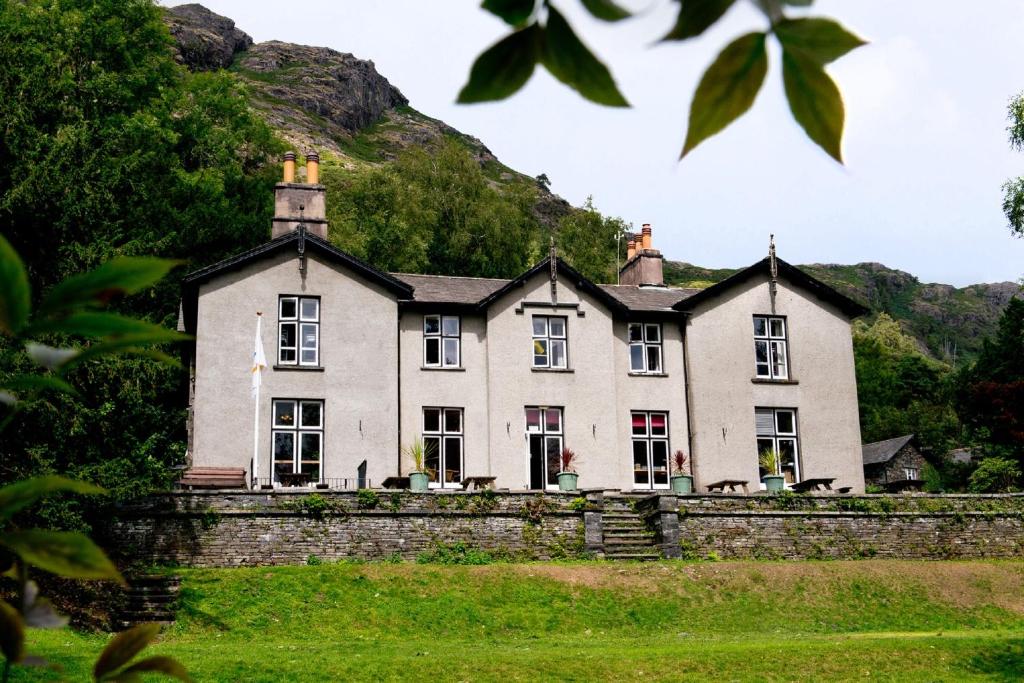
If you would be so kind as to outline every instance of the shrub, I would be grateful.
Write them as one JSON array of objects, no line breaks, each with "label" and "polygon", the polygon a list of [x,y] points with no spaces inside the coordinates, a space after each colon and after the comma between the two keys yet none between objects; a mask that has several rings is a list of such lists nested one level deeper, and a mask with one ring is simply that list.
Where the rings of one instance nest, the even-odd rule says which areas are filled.
[{"label": "shrub", "polygon": [[306,564],[309,566],[319,566],[323,564],[323,560],[318,556],[314,554],[309,554],[306,560]]},{"label": "shrub", "polygon": [[357,504],[360,509],[373,509],[377,507],[380,501],[377,493],[370,489],[359,489],[357,492]]},{"label": "shrub", "polygon": [[994,493],[1017,491],[1021,477],[1021,471],[1017,464],[1010,460],[998,457],[990,457],[983,460],[969,478],[968,487],[970,491],[978,493]]},{"label": "shrub", "polygon": [[450,544],[438,542],[431,551],[422,553],[417,556],[417,564],[466,565],[483,565],[492,563],[494,559],[490,553],[484,550],[470,546],[461,541]]}]

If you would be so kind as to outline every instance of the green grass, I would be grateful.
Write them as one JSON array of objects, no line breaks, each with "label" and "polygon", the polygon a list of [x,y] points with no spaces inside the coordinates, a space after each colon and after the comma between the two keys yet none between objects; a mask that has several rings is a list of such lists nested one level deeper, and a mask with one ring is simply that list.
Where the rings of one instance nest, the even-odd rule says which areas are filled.
[{"label": "green grass", "polygon": [[[444,680],[852,680],[1016,680],[1024,676],[1024,562],[921,562],[865,561],[861,562],[612,564],[608,563],[523,564],[476,567],[354,564],[226,570],[184,570],[180,619],[152,650],[179,658],[199,681]],[[30,650],[64,666],[69,679],[82,680],[108,636],[65,631],[32,633]],[[53,680],[48,673],[19,671],[14,680]]]}]

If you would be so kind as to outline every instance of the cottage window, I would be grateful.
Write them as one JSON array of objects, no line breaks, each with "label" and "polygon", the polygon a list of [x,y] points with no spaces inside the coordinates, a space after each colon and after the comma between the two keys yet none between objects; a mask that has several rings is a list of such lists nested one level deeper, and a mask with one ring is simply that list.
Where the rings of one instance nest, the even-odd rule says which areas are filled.
[{"label": "cottage window", "polygon": [[461,408],[431,408],[423,408],[423,424],[424,464],[429,477],[429,486],[433,488],[448,488],[458,486],[462,480],[463,464],[463,412]]},{"label": "cottage window", "polygon": [[275,399],[272,403],[273,413],[272,418],[273,474],[275,483],[280,483],[280,474],[306,474],[311,482],[322,482],[323,437],[324,431],[324,402],[319,400],[287,399]]},{"label": "cottage window", "polygon": [[629,323],[630,369],[631,373],[656,374],[662,373],[662,332],[660,324],[644,323]]},{"label": "cottage window", "polygon": [[442,367],[446,368],[459,367],[461,360],[461,325],[459,316],[426,315],[424,319],[424,367]]},{"label": "cottage window", "polygon": [[919,472],[918,468],[908,467],[904,467],[904,475],[906,480],[917,480],[919,477]]},{"label": "cottage window", "polygon": [[757,450],[758,455],[767,450],[771,450],[778,454],[776,472],[769,472],[760,468],[761,477],[769,474],[784,475],[786,483],[792,484],[801,481],[797,428],[797,418],[796,411],[792,409],[764,408],[755,408],[755,415]]},{"label": "cottage window", "polygon": [[634,484],[637,488],[654,489],[667,489],[669,485],[669,470],[668,414],[659,412],[639,412],[633,411],[631,417],[632,449]]},{"label": "cottage window", "polygon": [[786,319],[781,317],[759,316],[754,316],[753,320],[754,330],[756,376],[760,378],[775,379],[788,379],[788,359]]},{"label": "cottage window", "polygon": [[279,334],[278,363],[284,365],[319,366],[320,301],[318,297],[282,296],[279,299]]},{"label": "cottage window", "polygon": [[533,368],[567,369],[567,318],[554,316],[533,316],[532,323],[533,327],[532,336]]},{"label": "cottage window", "polygon": [[563,446],[563,414],[561,408],[541,407],[526,407],[526,434],[529,445],[529,473],[531,489],[558,489],[557,475],[560,470],[560,456]]}]

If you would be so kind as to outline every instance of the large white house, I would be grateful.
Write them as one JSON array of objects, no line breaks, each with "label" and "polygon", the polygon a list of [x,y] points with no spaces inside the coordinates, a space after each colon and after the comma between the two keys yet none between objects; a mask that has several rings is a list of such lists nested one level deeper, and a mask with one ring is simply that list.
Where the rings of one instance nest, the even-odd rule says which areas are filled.
[{"label": "large white house", "polygon": [[[183,301],[183,326],[192,334],[189,449],[191,466],[245,468],[254,485],[313,484],[330,487],[375,486],[412,468],[402,449],[418,438],[426,444],[432,487],[448,488],[471,476],[494,476],[498,487],[516,490],[555,488],[559,452],[566,446],[577,452],[581,488],[668,489],[671,454],[680,449],[688,456],[697,491],[722,480],[747,481],[755,491],[762,477],[757,454],[769,447],[781,454],[780,472],[790,484],[811,478],[834,478],[836,487],[864,488],[850,320],[866,311],[861,305],[773,255],[703,290],[668,288],[662,282],[662,255],[652,247],[650,225],[631,247],[617,286],[591,283],[560,258],[549,257],[513,280],[384,273],[329,244],[323,188],[317,181],[317,157],[308,156],[306,183],[294,183],[294,156],[286,161],[285,182],[278,183],[271,241],[186,276]],[[268,359],[258,405],[251,396],[249,377],[257,312],[262,312],[262,340]]]}]

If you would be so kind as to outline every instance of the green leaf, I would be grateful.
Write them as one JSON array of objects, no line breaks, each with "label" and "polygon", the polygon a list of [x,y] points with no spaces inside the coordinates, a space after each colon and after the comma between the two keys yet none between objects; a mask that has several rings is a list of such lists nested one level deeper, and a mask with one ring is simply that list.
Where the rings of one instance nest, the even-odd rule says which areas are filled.
[{"label": "green leaf", "polygon": [[506,37],[488,49],[477,58],[471,68],[469,80],[460,92],[457,101],[461,103],[472,103],[499,100],[507,98],[519,90],[531,77],[541,52],[542,31],[537,25],[533,24]]},{"label": "green leaf", "polygon": [[79,312],[62,318],[39,321],[29,326],[29,332],[34,334],[45,333],[55,333],[95,338],[132,334],[145,334],[162,333],[167,329],[145,321],[111,313],[99,312]]},{"label": "green leaf", "polygon": [[751,107],[763,83],[767,70],[766,35],[762,33],[751,33],[740,37],[724,48],[704,74],[697,88],[690,108],[689,125],[681,159],[703,141],[719,132],[744,113]]},{"label": "green leaf", "polygon": [[17,334],[26,323],[30,312],[30,287],[24,263],[7,239],[0,235],[0,331],[12,335]]},{"label": "green leaf", "polygon": [[581,94],[585,98],[593,102],[609,106],[628,107],[628,103],[619,91],[607,67],[597,59],[579,39],[563,16],[553,7],[549,5],[542,60],[544,65],[552,75]]},{"label": "green leaf", "polygon": [[0,387],[13,391],[20,395],[27,393],[49,391],[79,395],[74,387],[64,380],[56,376],[50,375],[31,375],[23,374],[14,376],[0,383]]},{"label": "green leaf", "polygon": [[850,32],[833,20],[821,18],[806,18],[802,19],[787,19],[780,22],[773,28],[785,50],[792,52],[798,51],[822,65],[830,63],[854,49],[865,44],[865,41]]},{"label": "green leaf", "polygon": [[5,545],[16,553],[26,562],[49,572],[69,578],[88,579],[111,579],[123,583],[123,579],[117,569],[102,550],[86,536],[79,532],[63,532],[33,529],[21,531],[13,531],[0,535],[0,544]]},{"label": "green leaf", "polygon": [[24,654],[24,625],[18,611],[6,602],[0,600],[0,651],[6,659],[12,662],[20,662]]},{"label": "green leaf", "polygon": [[533,13],[536,5],[535,0],[484,0],[481,6],[484,9],[500,18],[510,25],[516,27],[520,26],[526,22]]},{"label": "green leaf", "polygon": [[184,666],[176,660],[167,656],[154,656],[142,660],[124,669],[110,678],[104,679],[112,682],[125,683],[131,681],[138,680],[137,675],[144,672],[158,672],[188,683],[192,680]]},{"label": "green leaf", "polygon": [[146,648],[159,633],[161,625],[154,623],[145,623],[126,630],[116,635],[106,646],[95,663],[93,673],[95,679],[99,681],[116,672],[127,664],[139,653]]},{"label": "green leaf", "polygon": [[680,10],[675,26],[661,40],[666,41],[679,41],[698,36],[720,19],[736,0],[680,0]]},{"label": "green leaf", "polygon": [[60,366],[62,370],[71,368],[87,361],[106,356],[128,353],[137,353],[144,352],[144,355],[151,355],[138,347],[162,343],[184,341],[190,339],[190,336],[162,328],[157,328],[160,332],[127,335],[113,338],[94,343],[78,351],[76,355],[63,362]]},{"label": "green leaf", "polygon": [[838,162],[842,164],[841,143],[845,115],[843,102],[838,88],[819,63],[802,52],[784,49],[782,55],[784,88],[793,116],[811,139]]},{"label": "green leaf", "polygon": [[135,293],[153,284],[161,279],[181,261],[148,257],[117,257],[86,273],[70,277],[54,287],[44,299],[39,310],[39,314],[50,314],[92,304],[104,305],[117,296]]},{"label": "green leaf", "polygon": [[107,493],[104,489],[86,482],[78,481],[55,475],[48,475],[29,479],[8,485],[0,489],[0,519],[8,519],[21,510],[31,505],[43,497],[58,492],[67,492],[90,495],[99,495]]},{"label": "green leaf", "polygon": [[629,12],[619,6],[611,0],[582,0],[582,3],[589,13],[596,18],[604,21],[613,22],[628,18],[632,15]]}]

